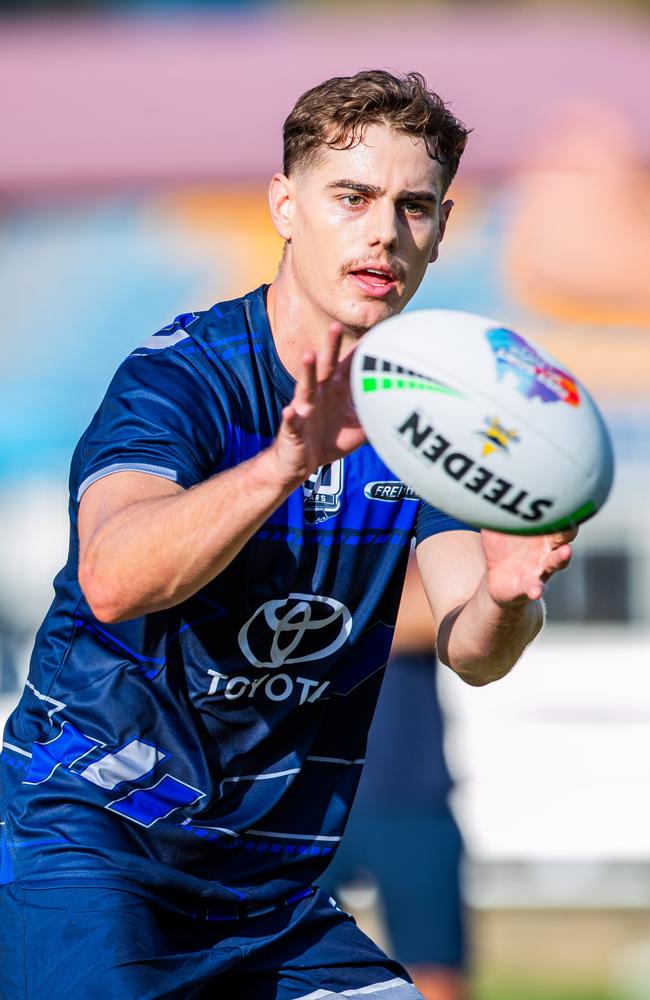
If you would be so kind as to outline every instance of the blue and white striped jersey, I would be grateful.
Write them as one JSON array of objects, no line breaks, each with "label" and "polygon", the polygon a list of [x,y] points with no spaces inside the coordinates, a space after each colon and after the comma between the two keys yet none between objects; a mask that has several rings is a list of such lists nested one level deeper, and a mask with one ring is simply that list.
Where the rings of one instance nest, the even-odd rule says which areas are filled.
[{"label": "blue and white striped jersey", "polygon": [[25,691],[5,730],[2,757],[2,842],[0,881],[35,880],[58,883],[86,879],[141,885],[150,893],[163,892],[189,907],[267,906],[296,896],[319,877],[340,840],[362,767],[368,730],[390,644],[411,539],[463,526],[422,503],[389,471],[369,445],[317,472],[266,521],[227,569],[194,596],[175,607],[117,624],[103,625],[93,615],[78,584],[78,501],[92,481],[120,470],[137,470],[168,478],[186,489],[256,454],[271,442],[295,385],[275,351],[262,287],[242,298],[221,304],[202,314],[186,314],[150,338],[123,362],[75,451],[70,474],[70,548],[67,564],[55,579],[55,599],[37,636]]}]

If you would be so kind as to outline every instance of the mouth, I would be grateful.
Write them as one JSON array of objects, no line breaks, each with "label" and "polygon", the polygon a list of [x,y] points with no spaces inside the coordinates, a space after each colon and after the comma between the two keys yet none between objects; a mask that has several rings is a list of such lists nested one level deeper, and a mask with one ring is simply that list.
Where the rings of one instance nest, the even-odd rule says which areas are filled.
[{"label": "mouth", "polygon": [[375,298],[385,297],[396,288],[397,279],[390,269],[385,267],[365,267],[349,271],[348,276],[365,294]]}]

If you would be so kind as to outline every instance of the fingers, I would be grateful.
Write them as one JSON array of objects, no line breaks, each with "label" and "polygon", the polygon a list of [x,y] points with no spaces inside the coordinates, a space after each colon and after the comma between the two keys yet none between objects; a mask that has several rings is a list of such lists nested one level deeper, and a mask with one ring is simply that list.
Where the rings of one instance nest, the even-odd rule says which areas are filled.
[{"label": "fingers", "polygon": [[539,573],[539,579],[543,581],[548,581],[553,574],[565,570],[569,565],[572,556],[572,552],[569,548],[567,553],[557,549],[553,554],[544,561]]},{"label": "fingers", "polygon": [[552,548],[558,548],[574,540],[578,533],[579,527],[575,526],[549,536]]},{"label": "fingers", "polygon": [[530,600],[539,600],[543,595],[546,589],[544,584],[541,580],[537,580],[528,587],[526,595]]},{"label": "fingers", "polygon": [[317,354],[312,351],[304,352],[301,369],[297,383],[294,399],[297,405],[312,405],[315,399],[318,383],[326,382],[336,373],[343,334],[343,327],[339,322],[333,322],[330,327],[324,342]]},{"label": "fingers", "polygon": [[573,552],[570,542],[577,536],[578,530],[577,526],[572,528],[547,536],[547,549],[544,555],[545,571],[552,573],[566,568],[571,560]]},{"label": "fingers", "polygon": [[574,527],[546,536],[546,544],[542,552],[539,579],[546,582],[553,574],[567,568],[571,560],[573,552],[570,542],[575,538],[578,532],[578,527]]},{"label": "fingers", "polygon": [[540,574],[538,579],[543,583],[547,582],[555,573],[565,570],[568,566],[572,557],[573,552],[571,547],[568,543],[564,543],[554,548],[552,547],[546,552]]},{"label": "fingers", "polygon": [[346,354],[344,358],[342,358],[338,366],[338,371],[341,376],[345,377],[349,375],[349,374],[356,349],[356,346]]},{"label": "fingers", "polygon": [[299,410],[302,408],[312,406],[315,401],[317,388],[316,355],[311,351],[307,351],[303,356],[301,368],[295,390],[293,404]]},{"label": "fingers", "polygon": [[293,404],[290,404],[282,410],[282,416],[284,424],[292,434],[297,434],[300,430],[303,422],[303,418],[299,414],[294,407]]},{"label": "fingers", "polygon": [[332,377],[337,368],[343,333],[343,326],[338,322],[333,322],[330,327],[324,342],[318,354],[317,365],[317,373],[319,381],[324,381]]},{"label": "fingers", "polygon": [[572,558],[572,548],[569,543],[577,536],[577,528],[573,527],[564,531],[532,537],[510,536],[486,530],[482,530],[482,540],[489,573],[494,589],[491,593],[498,593],[500,599],[504,599],[505,591],[512,595],[505,600],[517,599],[524,595],[530,600],[540,600],[546,589],[546,583],[554,574],[567,568]]}]

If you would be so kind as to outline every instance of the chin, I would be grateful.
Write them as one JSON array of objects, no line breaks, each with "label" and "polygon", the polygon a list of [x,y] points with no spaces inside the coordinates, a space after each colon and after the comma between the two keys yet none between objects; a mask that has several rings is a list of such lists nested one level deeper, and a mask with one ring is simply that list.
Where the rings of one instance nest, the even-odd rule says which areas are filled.
[{"label": "chin", "polygon": [[339,311],[335,318],[357,336],[361,336],[375,325],[399,312],[401,307],[401,301],[395,304],[382,301],[373,300],[369,302],[351,303]]}]

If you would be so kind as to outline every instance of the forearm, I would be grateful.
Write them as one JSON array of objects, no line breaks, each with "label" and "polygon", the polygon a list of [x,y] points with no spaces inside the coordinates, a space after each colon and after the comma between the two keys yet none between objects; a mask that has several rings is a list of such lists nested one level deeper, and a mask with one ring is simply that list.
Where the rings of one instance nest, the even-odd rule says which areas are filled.
[{"label": "forearm", "polygon": [[543,601],[521,598],[505,606],[498,604],[489,594],[485,575],[473,596],[465,603],[447,614],[438,627],[437,648],[439,658],[448,665],[466,682],[475,686],[480,686],[503,677],[514,665],[526,647],[540,631],[544,618]]},{"label": "forearm", "polygon": [[[151,486],[151,477],[141,473],[123,472],[92,483],[80,501],[78,525],[80,546],[79,583],[94,614],[102,621],[119,622],[180,604],[220,574],[273,512],[295,491],[315,469],[342,458],[364,443],[365,437],[352,405],[348,380],[352,353],[339,360],[343,331],[341,324],[333,323],[319,352],[304,352],[292,402],[283,409],[281,423],[272,445],[258,455],[186,491],[161,479],[163,485]],[[105,485],[122,478],[122,486]]]},{"label": "forearm", "polygon": [[131,504],[112,516],[93,535],[80,563],[79,580],[93,612],[100,620],[118,622],[176,605],[195,593],[225,569],[269,516],[296,489],[296,484],[278,477],[272,451],[265,451],[236,467],[229,469],[190,489],[170,496],[148,498]]}]

